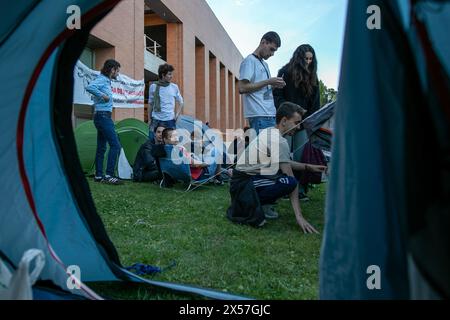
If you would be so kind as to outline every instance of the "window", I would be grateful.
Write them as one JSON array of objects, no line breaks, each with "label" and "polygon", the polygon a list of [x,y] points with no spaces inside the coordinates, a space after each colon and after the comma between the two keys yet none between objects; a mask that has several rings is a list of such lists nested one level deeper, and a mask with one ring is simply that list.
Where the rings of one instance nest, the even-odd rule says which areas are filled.
[{"label": "window", "polygon": [[91,69],[95,69],[95,52],[91,49],[86,47],[83,51],[79,59],[81,62]]}]

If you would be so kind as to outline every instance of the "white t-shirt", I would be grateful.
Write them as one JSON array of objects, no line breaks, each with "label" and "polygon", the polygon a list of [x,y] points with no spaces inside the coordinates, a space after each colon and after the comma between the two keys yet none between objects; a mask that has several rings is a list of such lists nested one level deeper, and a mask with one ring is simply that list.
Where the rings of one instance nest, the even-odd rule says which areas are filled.
[{"label": "white t-shirt", "polygon": [[160,101],[161,111],[155,113],[153,105],[154,99],[154,95],[156,88],[156,83],[150,85],[149,92],[149,103],[152,107],[152,118],[162,121],[169,121],[175,119],[175,101],[181,104],[183,103],[183,99],[177,85],[171,82],[167,87],[160,86],[159,93],[160,97]]},{"label": "white t-shirt", "polygon": [[[276,113],[273,96],[272,89],[269,85],[255,92],[243,94],[244,116],[245,118],[260,117],[275,117]],[[271,78],[269,67],[265,61],[259,59],[252,54],[244,59],[240,66],[240,80],[247,80],[251,83],[255,83],[266,80]]]},{"label": "white t-shirt", "polygon": [[252,175],[260,175],[267,176],[276,175],[278,172],[280,163],[288,163],[291,161],[290,148],[287,141],[280,133],[278,129],[272,127],[262,130],[258,136],[253,140],[239,158],[236,167],[237,170]]}]

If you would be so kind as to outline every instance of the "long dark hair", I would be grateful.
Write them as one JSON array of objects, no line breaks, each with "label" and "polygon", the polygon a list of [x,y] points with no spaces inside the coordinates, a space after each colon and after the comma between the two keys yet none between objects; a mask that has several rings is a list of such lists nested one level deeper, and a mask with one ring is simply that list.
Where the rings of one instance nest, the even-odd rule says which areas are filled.
[{"label": "long dark hair", "polygon": [[108,77],[111,75],[112,69],[116,69],[121,67],[120,63],[113,59],[109,59],[105,61],[105,62],[102,69],[101,68],[101,73],[107,77]]},{"label": "long dark hair", "polygon": [[[285,67],[290,75],[293,81],[296,88],[300,88],[306,96],[312,96],[315,87],[318,87],[317,64],[318,66],[316,55],[314,50],[311,46],[307,44],[303,44],[298,47],[295,51],[289,63]],[[307,52],[311,52],[313,55],[313,60],[309,66],[306,63],[305,58]]]}]

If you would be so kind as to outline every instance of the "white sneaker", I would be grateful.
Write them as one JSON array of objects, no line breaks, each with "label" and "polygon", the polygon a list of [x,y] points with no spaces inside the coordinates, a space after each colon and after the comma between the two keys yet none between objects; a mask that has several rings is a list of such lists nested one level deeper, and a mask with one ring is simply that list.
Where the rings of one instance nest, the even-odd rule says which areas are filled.
[{"label": "white sneaker", "polygon": [[279,218],[279,214],[275,211],[273,205],[263,205],[262,208],[266,219],[275,219]]}]

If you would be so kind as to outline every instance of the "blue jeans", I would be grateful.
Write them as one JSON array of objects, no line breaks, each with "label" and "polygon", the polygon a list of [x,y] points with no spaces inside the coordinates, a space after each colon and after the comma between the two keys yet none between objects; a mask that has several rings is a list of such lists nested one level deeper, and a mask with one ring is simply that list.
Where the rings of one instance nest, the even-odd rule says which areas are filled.
[{"label": "blue jeans", "polygon": [[215,175],[217,168],[217,164],[213,163],[207,167],[207,170],[204,169],[206,168],[203,168],[202,173],[196,180],[199,181],[206,179],[210,179],[211,177]]},{"label": "blue jeans", "polygon": [[[279,199],[285,196],[290,194],[294,191],[297,186],[298,182],[294,177],[284,175],[280,177],[275,180],[275,184],[267,186],[255,186],[255,189],[259,197],[261,205],[273,204]],[[258,179],[265,178],[264,176],[254,176],[253,179],[254,181]]]},{"label": "blue jeans", "polygon": [[103,167],[104,157],[106,150],[106,143],[108,143],[110,148],[109,150],[106,171],[106,175],[114,176],[117,159],[120,153],[121,147],[117,134],[116,135],[114,124],[111,118],[111,112],[102,111],[100,112],[95,112],[94,119],[94,123],[97,130],[97,147],[95,160],[96,172],[96,176],[99,177],[103,176]]},{"label": "blue jeans", "polygon": [[202,174],[197,180],[201,180],[205,179],[210,178],[215,175],[218,167],[216,155],[217,157],[218,153],[217,149],[214,147],[207,151],[206,150],[206,154],[202,155],[202,161],[208,164],[207,171],[204,168]]},{"label": "blue jeans", "polygon": [[149,128],[149,138],[150,140],[154,140],[155,136],[154,135],[154,130],[159,127],[170,128],[176,129],[176,121],[174,120],[163,121],[161,120],[153,119]]},{"label": "blue jeans", "polygon": [[267,128],[274,127],[275,127],[276,123],[276,118],[274,117],[253,117],[248,119],[250,127],[256,131],[256,134],[259,134],[259,131]]}]

